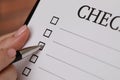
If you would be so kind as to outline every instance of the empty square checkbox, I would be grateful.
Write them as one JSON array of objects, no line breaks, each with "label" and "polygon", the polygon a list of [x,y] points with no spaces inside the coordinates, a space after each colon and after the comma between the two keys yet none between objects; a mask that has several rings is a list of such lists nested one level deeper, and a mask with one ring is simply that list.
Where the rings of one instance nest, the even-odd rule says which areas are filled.
[{"label": "empty square checkbox", "polygon": [[56,25],[58,23],[59,19],[58,17],[54,16],[53,17],[50,22],[51,24]]},{"label": "empty square checkbox", "polygon": [[37,44],[40,46],[42,46],[41,50],[43,50],[45,46],[45,43],[41,41]]},{"label": "empty square checkbox", "polygon": [[46,29],[43,35],[44,36],[48,38],[51,36],[52,32],[52,30],[48,29]]},{"label": "empty square checkbox", "polygon": [[34,54],[33,54],[30,59],[29,61],[35,64],[38,58],[38,56]]},{"label": "empty square checkbox", "polygon": [[30,76],[29,75],[31,71],[31,69],[27,67],[25,67],[22,73],[22,75],[26,76]]}]

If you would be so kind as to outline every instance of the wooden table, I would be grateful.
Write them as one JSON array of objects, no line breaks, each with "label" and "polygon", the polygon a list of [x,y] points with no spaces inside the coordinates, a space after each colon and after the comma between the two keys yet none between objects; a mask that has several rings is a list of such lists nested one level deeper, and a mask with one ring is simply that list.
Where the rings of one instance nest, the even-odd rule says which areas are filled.
[{"label": "wooden table", "polygon": [[20,26],[21,28],[22,23],[23,25],[25,21],[32,8],[37,0],[0,0],[0,36],[7,33],[11,32],[18,29]]}]

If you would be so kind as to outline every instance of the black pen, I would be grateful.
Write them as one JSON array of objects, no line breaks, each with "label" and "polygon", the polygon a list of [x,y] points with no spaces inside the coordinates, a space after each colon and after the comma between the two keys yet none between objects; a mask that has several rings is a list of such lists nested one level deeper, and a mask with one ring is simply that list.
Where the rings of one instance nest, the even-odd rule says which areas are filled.
[{"label": "black pen", "polygon": [[14,61],[12,62],[14,63],[28,56],[38,52],[41,51],[42,51],[43,47],[42,45],[38,45],[36,46],[32,46],[25,48],[24,48],[20,50],[16,51],[16,57]]}]

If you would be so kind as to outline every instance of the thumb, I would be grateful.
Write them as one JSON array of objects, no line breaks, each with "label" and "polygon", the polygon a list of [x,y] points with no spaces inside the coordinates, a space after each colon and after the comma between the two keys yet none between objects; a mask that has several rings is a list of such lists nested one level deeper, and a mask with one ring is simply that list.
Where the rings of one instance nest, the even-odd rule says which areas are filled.
[{"label": "thumb", "polygon": [[12,63],[12,62],[15,58],[16,54],[16,50],[14,49],[0,49],[0,71],[1,71],[5,68],[10,64]]}]

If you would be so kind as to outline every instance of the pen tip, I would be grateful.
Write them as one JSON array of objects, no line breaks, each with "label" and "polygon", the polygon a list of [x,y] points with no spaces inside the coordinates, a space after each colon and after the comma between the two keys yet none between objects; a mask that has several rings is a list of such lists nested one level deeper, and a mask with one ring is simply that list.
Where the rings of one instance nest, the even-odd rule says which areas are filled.
[{"label": "pen tip", "polygon": [[44,46],[43,45],[39,45],[39,50],[43,50]]}]

